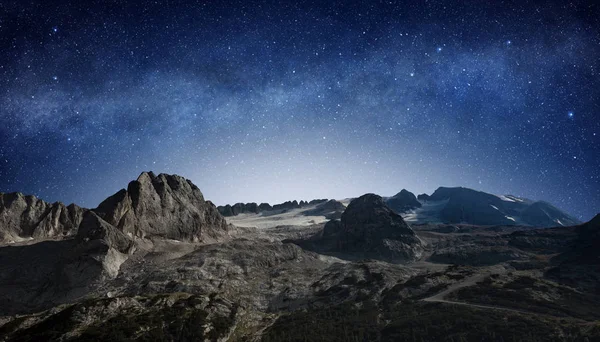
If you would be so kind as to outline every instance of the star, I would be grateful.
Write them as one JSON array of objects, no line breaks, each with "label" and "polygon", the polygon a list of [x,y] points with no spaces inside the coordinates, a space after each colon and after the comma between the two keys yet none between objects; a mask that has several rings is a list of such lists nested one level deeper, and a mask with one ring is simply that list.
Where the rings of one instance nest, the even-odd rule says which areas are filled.
[{"label": "star", "polygon": [[58,28],[59,27],[55,26],[53,27],[52,28],[52,32],[57,33],[58,32]]},{"label": "star", "polygon": [[437,47],[436,51],[438,52],[438,53],[442,51],[442,47]]},{"label": "star", "polygon": [[568,115],[568,117],[572,119],[573,117],[574,119],[574,112],[573,111],[569,111],[567,115]]}]

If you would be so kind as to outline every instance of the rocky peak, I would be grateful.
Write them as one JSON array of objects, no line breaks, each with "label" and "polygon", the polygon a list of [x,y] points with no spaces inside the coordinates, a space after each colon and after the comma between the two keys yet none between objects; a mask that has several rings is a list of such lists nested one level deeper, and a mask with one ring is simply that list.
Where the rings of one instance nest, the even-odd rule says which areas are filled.
[{"label": "rocky peak", "polygon": [[24,195],[21,193],[0,193],[0,242],[16,242],[27,239],[37,238],[41,239],[48,238],[60,238],[74,235],[82,219],[83,213],[87,210],[72,204],[65,206],[62,202],[49,203],[30,195]]},{"label": "rocky peak", "polygon": [[105,221],[131,236],[146,238],[155,237],[191,241],[204,241],[214,239],[227,232],[228,225],[217,209],[211,202],[205,201],[202,193],[191,181],[176,175],[159,174],[158,176],[151,172],[144,172],[136,180],[129,183],[127,190],[123,189],[101,203],[94,211]]},{"label": "rocky peak", "polygon": [[419,208],[422,206],[415,195],[403,188],[399,193],[387,199],[386,202],[388,206],[398,213],[402,213],[414,209]]},{"label": "rocky peak", "polygon": [[393,262],[405,262],[417,259],[422,255],[423,249],[422,242],[401,216],[388,207],[382,197],[374,194],[367,194],[351,201],[339,220],[333,220],[327,223],[321,235],[322,239],[316,242],[314,247],[321,251],[340,253],[352,255],[356,257],[362,257],[378,259]]},{"label": "rocky peak", "polygon": [[406,236],[415,236],[415,233],[401,217],[387,206],[382,197],[374,194],[366,194],[352,201],[346,209],[341,218],[342,223],[346,228],[346,233],[351,239],[385,239],[403,238]]}]

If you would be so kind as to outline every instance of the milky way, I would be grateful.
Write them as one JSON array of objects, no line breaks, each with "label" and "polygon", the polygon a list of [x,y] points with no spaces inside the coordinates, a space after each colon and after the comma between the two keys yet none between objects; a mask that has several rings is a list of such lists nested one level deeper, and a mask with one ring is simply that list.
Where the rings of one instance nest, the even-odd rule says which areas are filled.
[{"label": "milky way", "polygon": [[21,191],[51,201],[75,202],[91,208],[146,170],[184,175],[198,185],[207,198],[218,204],[253,201],[274,203],[292,199],[345,198],[372,192],[389,196],[404,188],[417,193],[430,193],[439,186],[463,186],[498,194],[510,194],[548,201],[585,220],[600,210],[600,13],[593,1],[527,3],[522,1],[456,4],[449,2],[335,2],[331,1],[271,2],[84,1],[68,3],[40,1],[1,1],[0,14],[0,192]]}]

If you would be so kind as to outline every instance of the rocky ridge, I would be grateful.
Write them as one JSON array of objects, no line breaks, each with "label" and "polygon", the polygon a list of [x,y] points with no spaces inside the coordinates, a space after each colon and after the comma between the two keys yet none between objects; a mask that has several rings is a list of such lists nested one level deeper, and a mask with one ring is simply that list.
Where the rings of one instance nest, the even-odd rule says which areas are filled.
[{"label": "rocky ridge", "polygon": [[20,193],[12,193],[8,194],[0,193],[0,243],[7,243],[33,239],[58,238],[74,236],[78,227],[82,220],[84,213],[88,210],[73,204],[66,206],[62,202],[48,203],[34,196],[26,196]]},{"label": "rocky ridge", "polygon": [[101,203],[94,211],[101,218],[131,237],[142,238],[150,238],[154,237],[194,242],[215,240],[228,231],[228,225],[215,206],[210,202],[205,200],[200,190],[190,181],[180,176],[161,174],[157,176],[150,172],[144,172],[134,181],[130,182],[126,190],[121,190]]}]

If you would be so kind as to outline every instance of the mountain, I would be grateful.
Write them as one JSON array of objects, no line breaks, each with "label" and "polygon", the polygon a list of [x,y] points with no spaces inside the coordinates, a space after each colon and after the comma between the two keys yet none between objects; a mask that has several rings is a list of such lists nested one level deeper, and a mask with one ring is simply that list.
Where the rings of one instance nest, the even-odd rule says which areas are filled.
[{"label": "mountain", "polygon": [[393,196],[386,199],[386,204],[392,209],[398,213],[403,213],[413,209],[419,208],[423,205],[417,200],[417,198],[414,194],[410,192],[403,188],[399,193]]},{"label": "mountain", "polygon": [[100,217],[129,236],[140,238],[150,238],[155,237],[189,241],[208,241],[216,239],[228,230],[228,225],[215,206],[210,201],[205,201],[202,193],[192,182],[180,176],[161,174],[157,176],[150,172],[144,172],[136,180],[129,183],[127,190],[123,189],[102,202],[94,211]]},{"label": "mountain", "polygon": [[188,180],[180,176],[161,174],[157,176],[150,172],[144,172],[125,189],[108,198],[94,210],[82,209],[73,205],[66,207],[59,203],[50,205],[32,196],[23,196],[19,194],[2,195],[0,229],[6,237],[34,237],[25,243],[0,248],[0,260],[4,261],[0,269],[0,315],[41,309],[76,300],[99,290],[101,285],[119,276],[122,266],[134,255],[145,255],[156,244],[161,245],[173,240],[179,244],[186,242],[213,242],[228,236],[229,226],[211,202],[205,201],[199,189]]},{"label": "mountain", "polygon": [[20,193],[14,193],[6,194],[0,193],[0,243],[7,242],[16,242],[33,239],[58,238],[72,236],[76,234],[77,230],[86,209],[81,208],[74,204],[66,206],[63,203],[57,202],[51,204],[39,199],[34,196],[26,196]]},{"label": "mountain", "polygon": [[[222,215],[192,182],[176,175],[145,173],[94,209],[77,211],[17,195],[3,199],[0,232],[26,240],[0,245],[0,341],[202,340],[216,341],[357,340],[475,340],[599,340],[600,300],[600,215],[587,223],[569,227],[538,228],[534,227],[428,223],[411,226],[387,204],[389,200],[370,193],[350,201],[346,207],[339,201],[288,202],[277,209],[230,219],[231,224],[248,219],[261,225],[241,227],[226,224]],[[444,208],[453,219],[450,203],[463,203],[460,220],[481,220],[502,209],[520,221],[523,216],[538,222],[561,217],[543,202],[448,188],[418,199],[423,206],[408,210],[404,215],[427,215],[438,220]],[[393,198],[415,203],[406,191]],[[494,211],[482,213],[476,202]],[[340,217],[326,222],[323,216]]]},{"label": "mountain", "polygon": [[548,203],[543,201],[535,202],[509,195],[505,196],[499,196],[461,187],[450,188],[440,187],[430,196],[423,194],[418,197],[423,205],[419,208],[414,209],[404,217],[408,220],[416,223],[427,222],[464,223],[479,225],[525,225],[537,227],[569,226],[579,224],[579,221]]},{"label": "mountain", "polygon": [[306,247],[325,253],[333,253],[348,256],[352,258],[372,258],[391,262],[402,263],[419,259],[423,251],[423,244],[408,224],[403,220],[401,216],[388,207],[382,197],[374,194],[367,194],[352,200],[341,216],[341,220],[331,220],[324,227],[322,232],[312,241],[297,242]]}]

